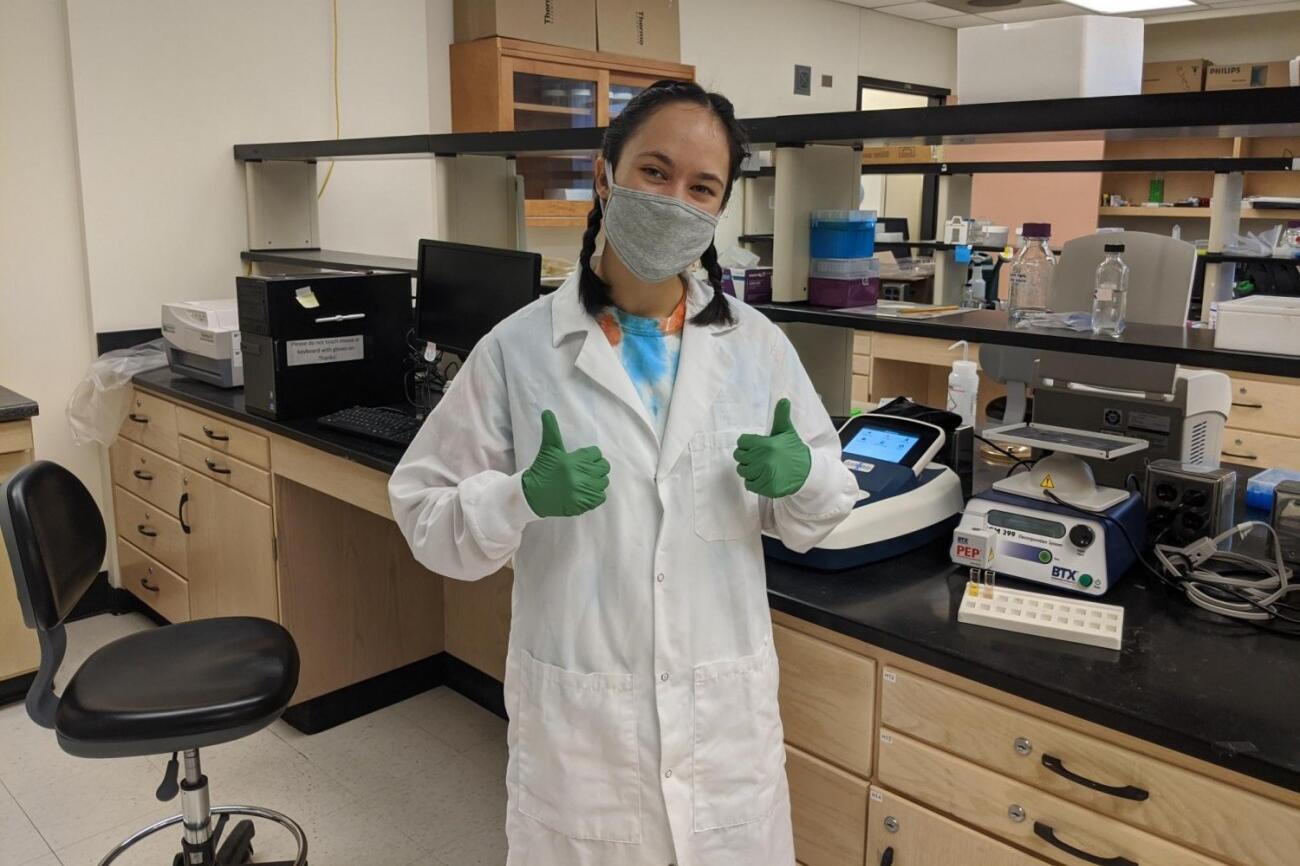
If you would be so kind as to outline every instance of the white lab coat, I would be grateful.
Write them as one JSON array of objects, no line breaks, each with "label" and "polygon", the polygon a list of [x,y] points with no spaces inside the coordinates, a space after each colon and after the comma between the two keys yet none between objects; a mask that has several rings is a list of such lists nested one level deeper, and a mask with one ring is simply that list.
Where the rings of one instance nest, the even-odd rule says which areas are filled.
[{"label": "white lab coat", "polygon": [[[837,434],[786,336],[754,309],[733,301],[736,325],[686,326],[663,444],[609,341],[580,304],[575,278],[502,323],[476,348],[392,475],[389,490],[395,517],[417,559],[434,572],[465,581],[488,576],[514,559],[514,585],[505,695],[508,717],[508,866],[793,866],[794,858],[774,655],[760,529],[772,530],[793,550],[814,546],[850,511],[858,486],[841,461]],[[537,519],[522,496],[521,476],[539,450],[541,412],[554,410],[568,450],[597,444],[612,466],[607,503],[580,517]],[[732,455],[741,432],[767,433],[779,398],[790,397],[796,428],[813,453],[811,474],[800,492],[775,502],[746,492]],[[706,304],[712,289],[692,280],[687,295],[688,319]]]}]

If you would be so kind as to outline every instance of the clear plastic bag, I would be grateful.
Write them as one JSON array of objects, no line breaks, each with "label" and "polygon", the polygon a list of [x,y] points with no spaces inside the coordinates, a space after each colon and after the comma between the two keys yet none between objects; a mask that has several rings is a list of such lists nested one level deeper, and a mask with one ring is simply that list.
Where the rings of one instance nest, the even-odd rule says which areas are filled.
[{"label": "clear plastic bag", "polygon": [[162,338],[154,341],[126,349],[107,352],[93,362],[86,375],[74,390],[68,402],[66,414],[76,444],[96,442],[109,446],[113,444],[129,410],[132,377],[167,365]]}]

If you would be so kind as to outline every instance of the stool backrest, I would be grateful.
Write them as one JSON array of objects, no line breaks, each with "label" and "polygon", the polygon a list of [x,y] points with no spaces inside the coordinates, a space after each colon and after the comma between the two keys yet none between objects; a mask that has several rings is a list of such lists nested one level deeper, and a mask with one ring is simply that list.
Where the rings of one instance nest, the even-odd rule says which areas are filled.
[{"label": "stool backrest", "polygon": [[52,462],[40,461],[19,468],[0,488],[0,528],[14,574],[17,594],[25,624],[37,631],[41,650],[41,666],[27,696],[27,711],[37,723],[52,728],[57,699],[53,692],[53,677],[61,662],[66,644],[63,623],[97,576],[103,563],[107,542],[104,522],[95,501],[83,484],[68,470]]}]

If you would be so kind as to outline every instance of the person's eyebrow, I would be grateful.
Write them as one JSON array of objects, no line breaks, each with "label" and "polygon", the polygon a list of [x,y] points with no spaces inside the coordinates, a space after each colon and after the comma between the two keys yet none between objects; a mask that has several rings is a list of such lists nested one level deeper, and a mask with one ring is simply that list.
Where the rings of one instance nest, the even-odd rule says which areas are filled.
[{"label": "person's eyebrow", "polygon": [[[663,163],[669,168],[673,168],[675,164],[669,156],[661,151],[644,151],[641,156],[654,158]],[[714,182],[723,185],[722,178],[711,172],[701,172],[697,174],[697,178]]]}]

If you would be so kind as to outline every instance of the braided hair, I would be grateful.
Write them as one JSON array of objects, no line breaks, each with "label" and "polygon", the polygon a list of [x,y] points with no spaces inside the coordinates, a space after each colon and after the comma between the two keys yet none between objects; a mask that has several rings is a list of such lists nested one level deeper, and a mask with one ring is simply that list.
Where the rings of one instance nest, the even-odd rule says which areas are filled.
[{"label": "braided hair", "polygon": [[[744,160],[748,153],[746,132],[736,119],[732,103],[721,94],[709,92],[694,82],[665,79],[654,83],[633,98],[616,118],[612,119],[604,134],[601,153],[613,172],[626,141],[654,111],[669,103],[684,102],[710,109],[722,124],[727,136],[730,152],[730,168],[721,204],[725,207]],[[588,215],[580,256],[579,295],[586,310],[593,316],[611,304],[610,286],[594,272],[591,262],[603,217],[599,195],[593,194],[594,204]],[[696,325],[729,324],[735,319],[722,288],[722,273],[715,244],[711,243],[700,257],[713,290],[713,296],[705,307],[690,320]]]}]

